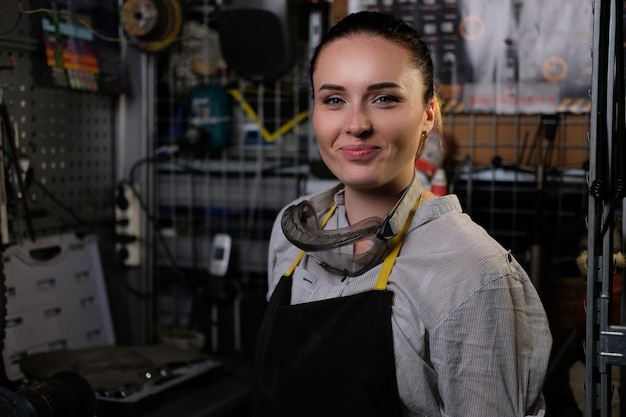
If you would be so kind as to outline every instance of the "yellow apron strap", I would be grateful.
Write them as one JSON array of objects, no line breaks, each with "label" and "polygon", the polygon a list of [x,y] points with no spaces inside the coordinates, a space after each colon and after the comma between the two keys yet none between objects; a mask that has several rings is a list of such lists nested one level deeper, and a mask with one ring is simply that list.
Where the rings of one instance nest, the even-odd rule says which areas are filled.
[{"label": "yellow apron strap", "polygon": [[[301,260],[305,253],[305,251],[301,250],[283,276],[291,276],[295,270],[295,269]],[[336,210],[337,207],[335,203],[324,217],[321,222],[320,227],[324,227]]]},{"label": "yellow apron strap", "polygon": [[405,234],[408,230],[414,214],[421,203],[422,195],[420,194],[413,207],[401,231],[393,238],[391,243],[392,247],[391,251],[385,258],[374,289],[377,290],[383,290],[386,288],[389,277],[403,242]]},{"label": "yellow apron strap", "polygon": [[294,260],[288,269],[284,274],[284,276],[290,277],[301,260],[306,251],[302,250],[301,250],[295,258]]}]

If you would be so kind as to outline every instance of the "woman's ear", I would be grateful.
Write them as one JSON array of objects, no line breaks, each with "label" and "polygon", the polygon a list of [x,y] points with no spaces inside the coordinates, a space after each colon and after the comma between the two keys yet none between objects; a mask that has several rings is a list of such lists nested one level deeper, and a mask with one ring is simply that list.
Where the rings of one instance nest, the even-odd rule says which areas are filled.
[{"label": "woman's ear", "polygon": [[437,106],[436,99],[431,99],[426,107],[425,112],[426,117],[425,120],[425,131],[429,132],[436,126],[437,112]]}]

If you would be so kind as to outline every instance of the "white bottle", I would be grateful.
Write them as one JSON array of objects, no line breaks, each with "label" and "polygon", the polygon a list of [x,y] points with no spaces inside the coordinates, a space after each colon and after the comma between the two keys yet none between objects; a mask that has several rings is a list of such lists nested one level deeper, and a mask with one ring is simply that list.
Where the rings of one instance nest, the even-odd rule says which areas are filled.
[{"label": "white bottle", "polygon": [[431,190],[434,194],[438,196],[442,196],[447,194],[447,178],[444,169],[438,168],[435,173],[431,181]]}]

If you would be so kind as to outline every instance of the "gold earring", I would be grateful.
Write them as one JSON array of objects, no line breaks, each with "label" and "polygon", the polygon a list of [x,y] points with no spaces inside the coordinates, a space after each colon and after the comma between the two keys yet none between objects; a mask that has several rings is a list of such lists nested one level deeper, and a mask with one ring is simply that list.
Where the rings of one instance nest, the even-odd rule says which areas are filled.
[{"label": "gold earring", "polygon": [[427,137],[428,136],[428,132],[425,130],[424,130],[421,135],[421,140],[425,140]]}]

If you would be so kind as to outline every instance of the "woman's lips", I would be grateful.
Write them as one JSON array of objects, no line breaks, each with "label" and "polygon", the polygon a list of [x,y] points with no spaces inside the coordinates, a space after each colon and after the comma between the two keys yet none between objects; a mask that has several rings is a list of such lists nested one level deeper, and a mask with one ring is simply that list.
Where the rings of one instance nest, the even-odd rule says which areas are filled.
[{"label": "woman's lips", "polygon": [[347,160],[352,161],[363,161],[371,159],[380,151],[380,148],[372,146],[347,146],[340,148],[340,152]]}]

